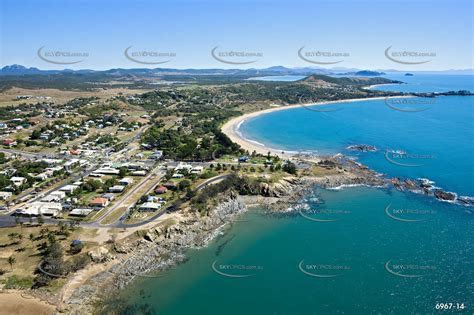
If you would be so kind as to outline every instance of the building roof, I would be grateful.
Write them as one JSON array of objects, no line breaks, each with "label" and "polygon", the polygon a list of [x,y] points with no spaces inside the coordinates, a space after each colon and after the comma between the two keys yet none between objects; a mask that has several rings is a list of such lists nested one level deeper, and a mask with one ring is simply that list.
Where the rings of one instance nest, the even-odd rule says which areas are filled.
[{"label": "building roof", "polygon": [[90,202],[90,204],[101,205],[106,204],[108,203],[108,199],[99,197],[97,197],[93,199]]},{"label": "building roof", "polygon": [[161,206],[161,204],[153,202],[146,202],[144,203],[138,208],[143,209],[156,209],[156,210],[160,208]]}]

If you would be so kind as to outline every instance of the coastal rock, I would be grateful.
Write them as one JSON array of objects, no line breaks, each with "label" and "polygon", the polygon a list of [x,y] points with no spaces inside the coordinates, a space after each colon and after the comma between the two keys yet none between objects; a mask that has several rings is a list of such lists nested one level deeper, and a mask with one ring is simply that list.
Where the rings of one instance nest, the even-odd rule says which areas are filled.
[{"label": "coastal rock", "polygon": [[362,152],[373,152],[377,151],[377,148],[375,146],[363,144],[359,144],[355,145],[351,145],[347,147],[348,150]]},{"label": "coastal rock", "polygon": [[111,254],[107,248],[103,247],[99,247],[99,248],[89,251],[88,254],[93,262],[100,263],[106,262],[114,259],[115,257],[112,255]]},{"label": "coastal rock", "polygon": [[474,197],[462,196],[460,197],[458,197],[457,200],[463,205],[470,206],[474,206]]},{"label": "coastal rock", "polygon": [[446,192],[441,190],[436,190],[434,193],[435,197],[440,200],[448,201],[452,201],[456,200],[456,194],[450,192]]},{"label": "coastal rock", "polygon": [[114,246],[114,251],[117,253],[122,254],[126,254],[132,251],[134,249],[128,244],[123,244],[115,243]]}]

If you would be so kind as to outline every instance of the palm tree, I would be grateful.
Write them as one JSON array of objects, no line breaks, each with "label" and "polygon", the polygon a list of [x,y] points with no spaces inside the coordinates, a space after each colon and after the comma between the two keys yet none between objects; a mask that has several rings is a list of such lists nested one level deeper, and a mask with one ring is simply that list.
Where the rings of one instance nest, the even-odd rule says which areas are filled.
[{"label": "palm tree", "polygon": [[12,256],[11,255],[8,259],[8,263],[10,264],[11,268],[12,272],[13,270],[13,266],[16,262],[16,259]]}]

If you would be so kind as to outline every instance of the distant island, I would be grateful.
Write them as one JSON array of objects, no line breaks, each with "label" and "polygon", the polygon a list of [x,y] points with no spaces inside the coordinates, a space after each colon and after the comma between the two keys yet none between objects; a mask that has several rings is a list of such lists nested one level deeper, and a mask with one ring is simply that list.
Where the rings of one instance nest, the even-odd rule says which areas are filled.
[{"label": "distant island", "polygon": [[415,74],[409,73],[405,73],[404,76],[412,76]]},{"label": "distant island", "polygon": [[381,76],[387,74],[383,72],[382,72],[366,70],[362,70],[360,71],[359,71],[343,73],[340,75],[346,75],[363,76]]}]

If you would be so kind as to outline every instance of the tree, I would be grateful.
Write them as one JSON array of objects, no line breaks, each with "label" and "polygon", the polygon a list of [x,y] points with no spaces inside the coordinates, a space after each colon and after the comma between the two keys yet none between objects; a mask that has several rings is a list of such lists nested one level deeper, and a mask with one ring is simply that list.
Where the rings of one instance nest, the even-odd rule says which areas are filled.
[{"label": "tree", "polygon": [[37,220],[38,223],[41,227],[44,223],[44,220],[42,216],[43,215],[38,215]]},{"label": "tree", "polygon": [[286,172],[293,175],[296,175],[297,173],[296,165],[290,161],[286,161],[282,169]]},{"label": "tree", "polygon": [[15,257],[11,256],[8,258],[8,262],[11,267],[12,272],[13,270],[13,266],[16,262],[16,261]]},{"label": "tree", "polygon": [[179,190],[183,191],[191,185],[190,181],[185,179],[180,182],[179,182],[178,186]]}]

